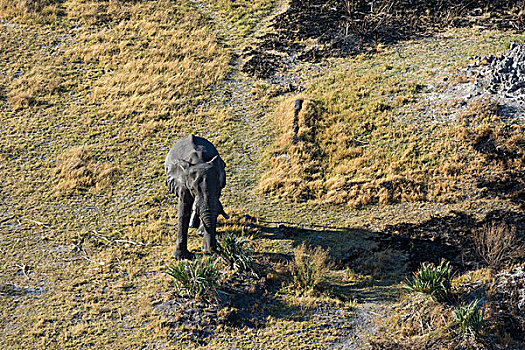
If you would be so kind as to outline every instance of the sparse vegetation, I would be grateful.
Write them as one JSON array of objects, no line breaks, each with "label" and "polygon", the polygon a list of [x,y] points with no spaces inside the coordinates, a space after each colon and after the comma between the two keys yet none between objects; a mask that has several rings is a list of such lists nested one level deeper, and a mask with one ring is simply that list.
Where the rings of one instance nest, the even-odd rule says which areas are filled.
[{"label": "sparse vegetation", "polygon": [[449,300],[452,294],[451,277],[451,267],[449,262],[442,260],[438,266],[431,263],[422,263],[418,271],[414,272],[412,278],[406,282],[406,286],[410,291],[423,293],[428,295],[438,302]]},{"label": "sparse vegetation", "polygon": [[329,256],[327,251],[318,246],[314,248],[310,247],[303,242],[294,249],[294,256],[293,260],[289,265],[289,270],[292,280],[293,286],[299,293],[310,293],[318,289],[322,283],[326,280],[327,274],[330,268]]},{"label": "sparse vegetation", "polygon": [[166,267],[166,273],[174,279],[176,289],[179,295],[196,299],[198,299],[206,295],[209,296],[214,296],[218,287],[221,274],[217,261],[211,257],[202,257],[191,261],[187,260],[176,261]]}]

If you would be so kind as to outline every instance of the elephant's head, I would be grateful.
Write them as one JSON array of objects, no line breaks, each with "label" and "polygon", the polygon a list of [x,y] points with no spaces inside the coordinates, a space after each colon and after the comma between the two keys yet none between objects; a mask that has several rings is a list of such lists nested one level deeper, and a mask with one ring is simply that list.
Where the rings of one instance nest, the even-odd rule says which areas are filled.
[{"label": "elephant's head", "polygon": [[219,200],[221,189],[222,178],[220,164],[221,160],[217,156],[208,162],[200,163],[193,165],[187,162],[181,161],[179,163],[184,172],[184,176],[186,180],[186,186],[190,191],[194,199],[193,209],[200,219],[204,232],[203,251],[210,252],[216,249],[217,244],[216,237],[216,228],[218,215],[223,213],[222,205]]}]

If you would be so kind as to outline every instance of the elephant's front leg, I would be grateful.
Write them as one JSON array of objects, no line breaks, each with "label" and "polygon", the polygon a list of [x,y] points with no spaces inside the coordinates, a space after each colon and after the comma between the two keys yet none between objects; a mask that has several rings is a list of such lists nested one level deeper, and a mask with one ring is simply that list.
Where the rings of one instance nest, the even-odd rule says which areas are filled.
[{"label": "elephant's front leg", "polygon": [[189,192],[185,191],[181,191],[179,196],[178,211],[178,229],[177,236],[173,257],[177,259],[192,259],[193,255],[187,248],[187,236],[190,218],[193,202],[193,198]]}]

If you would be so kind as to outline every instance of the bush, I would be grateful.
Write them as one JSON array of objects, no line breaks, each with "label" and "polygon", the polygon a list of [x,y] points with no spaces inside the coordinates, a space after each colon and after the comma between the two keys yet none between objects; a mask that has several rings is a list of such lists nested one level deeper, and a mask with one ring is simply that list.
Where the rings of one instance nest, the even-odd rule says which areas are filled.
[{"label": "bush", "polygon": [[475,248],[477,253],[488,266],[495,268],[501,266],[503,262],[509,259],[516,245],[516,227],[502,223],[494,223],[486,224],[482,227],[473,231],[473,237]]},{"label": "bush", "polygon": [[197,299],[205,295],[215,295],[218,285],[218,281],[221,275],[217,262],[213,259],[209,257],[203,257],[191,261],[185,260],[177,261],[166,267],[166,273],[174,278],[175,282],[175,287],[179,295],[192,298]]},{"label": "bush", "polygon": [[294,249],[294,258],[293,262],[289,264],[289,269],[292,279],[292,283],[297,290],[305,292],[310,292],[318,288],[321,283],[325,280],[330,268],[328,261],[328,251],[324,250],[319,246],[312,250],[312,249],[303,243]]},{"label": "bush", "polygon": [[471,302],[467,304],[463,302],[455,311],[455,320],[459,323],[460,329],[462,333],[477,334],[482,328],[484,324],[483,315],[481,308],[481,303],[477,298]]},{"label": "bush", "polygon": [[234,269],[242,272],[247,271],[253,271],[253,262],[250,251],[245,248],[244,245],[246,241],[238,238],[235,234],[229,233],[225,233],[224,237],[218,246],[218,253],[221,258],[228,264],[231,269]]},{"label": "bush", "polygon": [[406,285],[409,290],[414,292],[418,292],[430,295],[435,301],[445,301],[451,298],[451,268],[448,261],[447,263],[443,259],[437,267],[433,264],[424,262],[418,271],[413,273],[413,276],[411,280],[407,280]]}]

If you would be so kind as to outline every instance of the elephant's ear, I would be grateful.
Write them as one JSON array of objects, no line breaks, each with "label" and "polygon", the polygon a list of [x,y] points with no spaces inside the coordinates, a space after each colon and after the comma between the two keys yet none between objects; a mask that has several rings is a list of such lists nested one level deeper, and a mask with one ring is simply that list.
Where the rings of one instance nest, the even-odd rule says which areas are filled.
[{"label": "elephant's ear", "polygon": [[208,163],[215,165],[216,169],[218,170],[219,176],[220,188],[224,188],[226,184],[226,180],[225,167],[226,165],[219,155],[215,155]]},{"label": "elephant's ear", "polygon": [[169,163],[166,164],[166,183],[170,191],[171,192],[179,195],[180,190],[185,186],[185,180],[188,175],[188,170],[191,165],[189,162],[179,159],[175,159],[171,164]]}]

